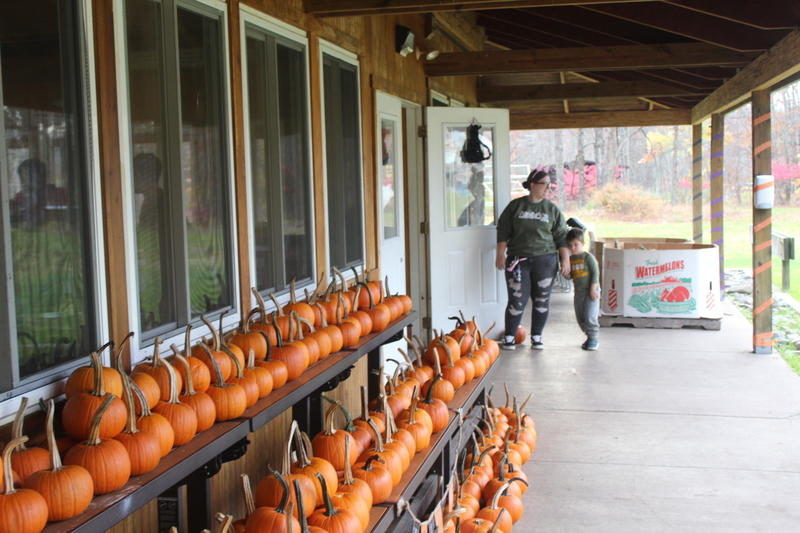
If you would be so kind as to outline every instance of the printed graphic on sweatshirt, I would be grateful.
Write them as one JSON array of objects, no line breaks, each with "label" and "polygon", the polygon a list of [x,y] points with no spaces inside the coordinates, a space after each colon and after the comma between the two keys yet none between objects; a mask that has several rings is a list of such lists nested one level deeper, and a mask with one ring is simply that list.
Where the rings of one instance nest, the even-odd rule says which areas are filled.
[{"label": "printed graphic on sweatshirt", "polygon": [[548,213],[545,213],[533,211],[520,211],[517,216],[517,218],[522,219],[537,220],[541,222],[548,223],[550,222],[549,215]]},{"label": "printed graphic on sweatshirt", "polygon": [[578,279],[590,276],[586,266],[585,261],[582,259],[571,259],[571,279]]}]

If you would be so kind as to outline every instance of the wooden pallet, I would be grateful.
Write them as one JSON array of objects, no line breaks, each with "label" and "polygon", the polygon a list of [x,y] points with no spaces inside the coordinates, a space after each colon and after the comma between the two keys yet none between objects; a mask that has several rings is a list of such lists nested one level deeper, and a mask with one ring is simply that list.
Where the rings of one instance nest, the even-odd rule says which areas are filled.
[{"label": "wooden pallet", "polygon": [[646,328],[679,329],[685,327],[701,328],[707,330],[720,330],[721,326],[721,319],[701,318],[674,318],[652,317],[635,317],[613,316],[599,316],[599,325],[603,327],[620,326],[630,326],[636,328]]}]

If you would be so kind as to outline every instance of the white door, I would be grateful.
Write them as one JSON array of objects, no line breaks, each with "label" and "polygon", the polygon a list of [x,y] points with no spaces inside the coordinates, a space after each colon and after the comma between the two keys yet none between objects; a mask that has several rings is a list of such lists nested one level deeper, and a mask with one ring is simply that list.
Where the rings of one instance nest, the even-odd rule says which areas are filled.
[{"label": "white door", "polygon": [[[376,90],[376,180],[379,232],[379,252],[380,270],[384,276],[388,276],[389,286],[393,292],[408,293],[406,283],[406,247],[404,214],[405,208],[405,193],[403,185],[404,174],[402,104],[400,99]],[[395,359],[397,355],[397,348],[402,346],[399,341],[382,347],[381,352],[384,357]],[[386,369],[388,373],[394,369],[391,364]]]},{"label": "white door", "polygon": [[[495,268],[496,221],[510,197],[509,134],[509,112],[503,109],[427,107],[426,111],[429,236],[430,307],[432,328],[450,330],[454,324],[448,317],[455,316],[460,311],[468,318],[475,317],[479,327],[486,328],[494,321],[502,329],[503,315],[507,296],[503,274]],[[466,138],[467,127],[473,122],[480,125],[480,140],[493,154],[483,163],[463,163],[460,154]]]}]

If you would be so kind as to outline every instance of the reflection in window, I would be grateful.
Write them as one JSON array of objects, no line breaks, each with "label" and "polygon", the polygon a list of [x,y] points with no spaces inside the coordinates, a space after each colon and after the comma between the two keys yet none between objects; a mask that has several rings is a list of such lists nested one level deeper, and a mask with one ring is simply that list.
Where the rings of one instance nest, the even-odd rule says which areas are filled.
[{"label": "reflection in window", "polygon": [[[4,261],[0,270],[11,283],[0,288],[0,305],[9,306],[0,315],[10,317],[10,321],[0,323],[1,359],[12,360],[8,351],[16,345],[19,378],[23,379],[44,370],[85,355],[97,344],[93,301],[88,190],[87,144],[80,44],[81,34],[79,3],[68,0],[39,0],[22,6],[16,2],[3,2],[0,6],[0,108],[0,215],[0,244]],[[15,386],[18,380],[6,381],[10,368],[2,367],[0,380]]]},{"label": "reflection in window", "polygon": [[397,189],[398,185],[396,172],[395,133],[395,120],[381,119],[381,135],[382,159],[380,168],[382,188],[382,198],[384,239],[389,239],[398,236],[398,226],[396,206]]},{"label": "reflection in window", "polygon": [[260,290],[277,291],[285,289],[292,277],[300,281],[312,279],[312,228],[309,186],[310,174],[308,160],[307,105],[305,70],[305,51],[301,45],[280,41],[274,36],[255,28],[249,28],[247,42],[247,72],[250,137],[252,197],[257,285]]},{"label": "reflection in window", "polygon": [[171,332],[202,314],[230,307],[233,303],[229,195],[229,187],[222,21],[220,16],[210,16],[176,6],[176,1],[126,0],[126,26],[133,186],[140,326],[145,339]]},{"label": "reflection in window", "polygon": [[[495,224],[495,211],[494,207],[495,187],[492,163],[493,157],[481,163],[463,163],[460,154],[466,138],[466,126],[447,126],[444,135],[444,159],[447,217],[447,228],[491,226]],[[493,152],[493,128],[484,126],[480,131],[480,140]]]}]

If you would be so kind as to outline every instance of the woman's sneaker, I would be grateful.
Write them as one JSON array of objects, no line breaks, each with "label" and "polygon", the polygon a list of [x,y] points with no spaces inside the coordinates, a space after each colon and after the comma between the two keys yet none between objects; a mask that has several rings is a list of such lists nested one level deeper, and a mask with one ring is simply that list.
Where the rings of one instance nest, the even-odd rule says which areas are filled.
[{"label": "woman's sneaker", "polygon": [[536,350],[542,350],[544,349],[544,345],[541,336],[532,336],[531,339],[531,349]]},{"label": "woman's sneaker", "polygon": [[582,346],[583,349],[590,351],[594,351],[598,350],[599,346],[599,341],[595,338],[590,338],[592,339],[587,339],[587,340]]},{"label": "woman's sneaker", "polygon": [[505,336],[503,341],[500,346],[502,349],[509,350],[515,350],[517,346],[515,342],[515,340],[513,336]]}]

